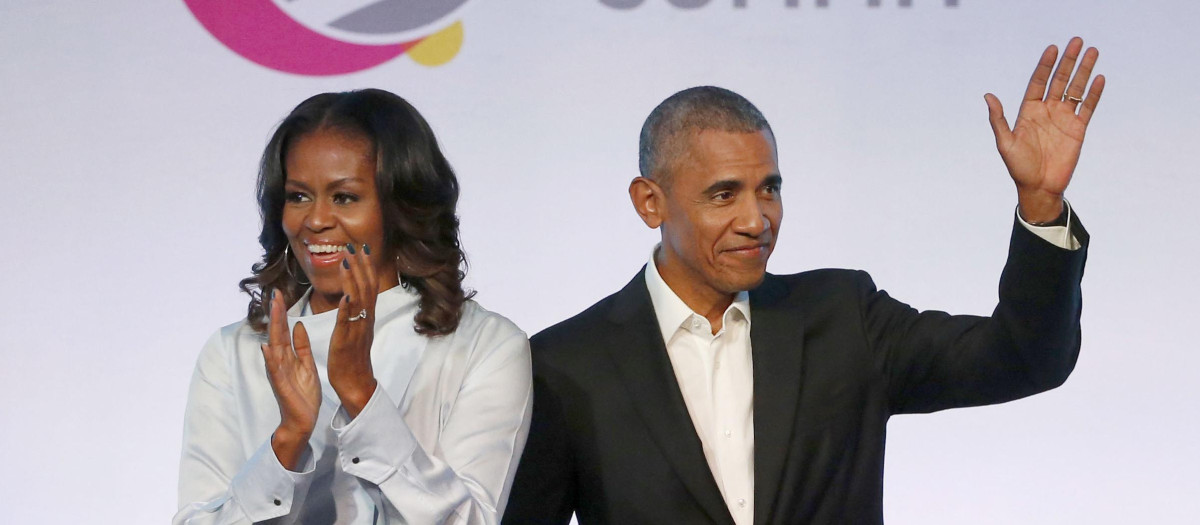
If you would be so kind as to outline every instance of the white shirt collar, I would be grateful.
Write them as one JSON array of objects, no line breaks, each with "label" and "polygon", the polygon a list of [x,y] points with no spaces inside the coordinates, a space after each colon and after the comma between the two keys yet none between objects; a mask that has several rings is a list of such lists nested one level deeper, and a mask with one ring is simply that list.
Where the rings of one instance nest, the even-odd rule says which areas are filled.
[{"label": "white shirt collar", "polygon": [[[691,310],[665,282],[659,273],[655,261],[655,255],[661,245],[654,246],[645,270],[645,280],[663,339],[665,343],[669,343],[673,335],[694,315],[704,318],[704,316]],[[734,300],[723,314],[723,320],[727,322],[731,313],[736,310],[741,313],[749,327],[751,319],[748,291],[741,291],[735,296]]]}]

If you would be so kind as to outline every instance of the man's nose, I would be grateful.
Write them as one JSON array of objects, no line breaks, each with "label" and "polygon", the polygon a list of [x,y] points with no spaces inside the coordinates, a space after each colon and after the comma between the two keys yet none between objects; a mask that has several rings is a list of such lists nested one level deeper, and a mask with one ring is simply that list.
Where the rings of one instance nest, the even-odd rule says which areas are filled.
[{"label": "man's nose", "polygon": [[756,198],[746,198],[738,204],[737,214],[734,225],[734,232],[741,234],[756,237],[767,231],[770,227],[770,218],[766,216],[764,208],[761,202]]}]

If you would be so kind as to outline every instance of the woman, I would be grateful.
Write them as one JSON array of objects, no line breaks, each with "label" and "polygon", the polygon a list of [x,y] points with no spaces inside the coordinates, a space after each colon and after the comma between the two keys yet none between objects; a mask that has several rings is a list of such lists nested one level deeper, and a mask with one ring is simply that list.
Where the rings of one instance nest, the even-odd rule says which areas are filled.
[{"label": "woman", "polygon": [[299,104],[277,129],[263,154],[258,183],[264,257],[240,287],[251,296],[247,318],[214,334],[201,352],[190,388],[179,482],[180,508],[174,523],[247,523],[278,519],[271,523],[498,523],[528,429],[532,393],[528,339],[513,323],[476,305],[462,287],[464,257],[458,240],[457,181],[425,120],[402,98],[379,89],[317,95]]}]

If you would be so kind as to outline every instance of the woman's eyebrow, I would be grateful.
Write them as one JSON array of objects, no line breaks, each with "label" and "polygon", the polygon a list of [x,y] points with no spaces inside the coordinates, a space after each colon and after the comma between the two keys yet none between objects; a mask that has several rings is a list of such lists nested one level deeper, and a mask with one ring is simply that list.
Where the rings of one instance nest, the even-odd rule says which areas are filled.
[{"label": "woman's eyebrow", "polygon": [[330,182],[326,186],[327,189],[335,189],[339,187],[355,184],[359,184],[367,182],[356,176],[348,176],[339,178]]}]

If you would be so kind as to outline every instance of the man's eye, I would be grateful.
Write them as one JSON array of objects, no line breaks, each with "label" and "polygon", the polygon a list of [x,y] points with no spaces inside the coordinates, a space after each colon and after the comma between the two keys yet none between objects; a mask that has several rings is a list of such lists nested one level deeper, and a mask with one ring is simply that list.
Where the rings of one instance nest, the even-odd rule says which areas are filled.
[{"label": "man's eye", "polygon": [[781,184],[770,184],[764,187],[764,191],[769,194],[778,194],[781,190]]},{"label": "man's eye", "polygon": [[729,200],[733,198],[733,192],[729,191],[723,191],[717,193],[713,195],[714,200],[722,201]]}]

